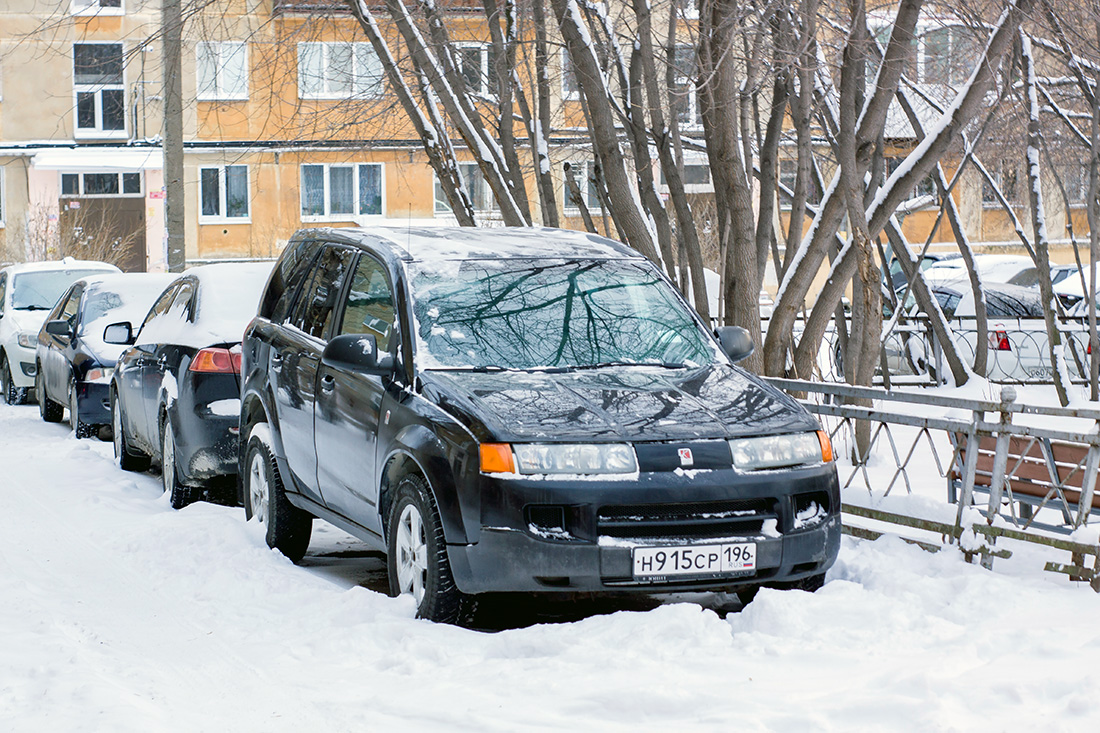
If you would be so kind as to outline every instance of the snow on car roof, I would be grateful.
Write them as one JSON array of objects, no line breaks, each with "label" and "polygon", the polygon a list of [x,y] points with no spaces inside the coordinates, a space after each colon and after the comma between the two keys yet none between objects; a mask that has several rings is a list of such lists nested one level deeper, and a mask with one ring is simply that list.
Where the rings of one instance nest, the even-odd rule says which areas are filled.
[{"label": "snow on car roof", "polygon": [[506,257],[527,258],[584,258],[597,259],[642,258],[641,254],[621,243],[598,235],[579,231],[534,227],[481,228],[466,227],[372,227],[368,228],[346,228],[322,230],[327,238],[378,244],[393,250],[401,259],[415,261],[450,259],[481,259]]},{"label": "snow on car roof", "polygon": [[4,268],[13,274],[38,271],[91,270],[101,270],[112,273],[121,273],[120,269],[114,265],[98,261],[88,261],[66,258],[62,260],[12,264]]}]

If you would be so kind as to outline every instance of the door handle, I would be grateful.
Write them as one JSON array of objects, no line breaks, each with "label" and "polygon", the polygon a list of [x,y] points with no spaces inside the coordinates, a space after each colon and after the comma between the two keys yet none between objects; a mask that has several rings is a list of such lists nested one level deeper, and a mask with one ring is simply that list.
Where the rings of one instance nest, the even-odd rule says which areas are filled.
[{"label": "door handle", "polygon": [[321,377],[321,388],[323,392],[331,392],[334,388],[335,384],[335,380],[333,376],[329,374],[327,374]]},{"label": "door handle", "polygon": [[272,353],[270,359],[271,369],[275,371],[280,371],[282,367],[283,361],[283,357],[281,353],[277,352]]}]

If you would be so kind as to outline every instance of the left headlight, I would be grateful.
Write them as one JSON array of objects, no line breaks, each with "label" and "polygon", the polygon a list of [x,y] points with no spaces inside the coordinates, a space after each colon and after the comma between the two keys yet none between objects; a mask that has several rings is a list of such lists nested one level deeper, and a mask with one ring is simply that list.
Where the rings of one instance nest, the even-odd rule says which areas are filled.
[{"label": "left headlight", "polygon": [[729,441],[733,462],[736,468],[746,471],[780,468],[829,461],[833,459],[831,444],[827,434],[822,431],[817,432],[735,439]]},{"label": "left headlight", "polygon": [[626,444],[481,444],[481,470],[487,473],[498,472],[528,474],[571,474],[575,475],[635,473],[638,469],[637,460],[632,445]]},{"label": "left headlight", "polygon": [[17,332],[17,341],[19,345],[25,348],[32,349],[36,348],[37,344],[37,334],[26,332]]}]

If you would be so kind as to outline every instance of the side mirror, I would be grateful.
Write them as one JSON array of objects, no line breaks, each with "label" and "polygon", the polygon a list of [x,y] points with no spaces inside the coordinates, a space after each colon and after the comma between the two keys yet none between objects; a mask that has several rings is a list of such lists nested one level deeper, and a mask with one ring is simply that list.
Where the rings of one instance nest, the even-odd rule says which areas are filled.
[{"label": "side mirror", "polygon": [[380,376],[393,374],[394,364],[391,354],[379,354],[376,340],[373,335],[353,334],[345,334],[336,337],[329,341],[322,354],[322,364],[336,369]]},{"label": "side mirror", "polygon": [[715,334],[718,339],[723,350],[734,363],[740,361],[752,354],[755,348],[749,332],[744,328],[733,326],[724,326],[716,329]]},{"label": "side mirror", "polygon": [[103,339],[105,343],[120,345],[131,345],[134,341],[134,336],[132,326],[128,321],[108,325],[104,330]]},{"label": "side mirror", "polygon": [[48,334],[61,337],[71,338],[73,334],[71,324],[66,320],[59,319],[48,321],[45,325],[45,330]]}]

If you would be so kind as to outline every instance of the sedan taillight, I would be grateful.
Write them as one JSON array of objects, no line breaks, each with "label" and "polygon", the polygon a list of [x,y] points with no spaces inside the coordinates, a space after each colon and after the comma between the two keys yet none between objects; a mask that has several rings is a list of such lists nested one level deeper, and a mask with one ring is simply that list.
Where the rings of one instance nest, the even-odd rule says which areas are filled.
[{"label": "sedan taillight", "polygon": [[207,373],[226,373],[239,374],[241,367],[241,352],[236,353],[224,348],[211,347],[202,349],[197,352],[189,367],[189,371]]},{"label": "sedan taillight", "polygon": [[1007,335],[1007,331],[997,330],[991,333],[989,337],[991,349],[997,351],[1011,351],[1011,345]]}]

